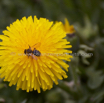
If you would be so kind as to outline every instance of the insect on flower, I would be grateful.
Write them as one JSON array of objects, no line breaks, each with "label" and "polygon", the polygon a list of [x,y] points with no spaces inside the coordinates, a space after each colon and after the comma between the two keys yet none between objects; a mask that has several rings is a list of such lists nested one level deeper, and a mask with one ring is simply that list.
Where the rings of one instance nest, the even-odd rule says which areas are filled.
[{"label": "insect on flower", "polygon": [[[24,53],[28,56],[30,56],[36,60],[37,60],[36,56],[40,56],[41,55],[40,51],[36,50],[36,49],[35,47],[33,51],[29,45],[29,48],[24,50]],[[36,44],[35,43],[35,45],[36,45]]]}]

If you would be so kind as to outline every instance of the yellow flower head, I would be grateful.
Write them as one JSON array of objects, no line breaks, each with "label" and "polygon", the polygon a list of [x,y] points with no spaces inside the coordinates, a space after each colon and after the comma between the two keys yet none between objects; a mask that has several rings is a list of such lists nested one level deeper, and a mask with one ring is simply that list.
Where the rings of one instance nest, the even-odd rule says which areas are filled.
[{"label": "yellow flower head", "polygon": [[[2,42],[0,42],[0,68],[1,66],[0,73],[0,77],[5,79],[3,80],[6,81],[10,81],[9,86],[11,86],[17,84],[17,90],[20,88],[27,91],[28,92],[33,90],[33,89],[38,91],[38,93],[40,93],[40,89],[41,87],[44,91],[53,87],[53,82],[55,82],[55,84],[58,84],[58,79],[61,80],[64,78],[67,78],[66,72],[64,70],[68,71],[68,67],[70,66],[63,61],[64,60],[70,61],[71,56],[67,53],[71,53],[71,51],[64,49],[69,47],[70,49],[71,45],[66,45],[70,43],[65,39],[64,38],[66,35],[64,31],[60,28],[61,22],[59,22],[53,25],[53,23],[48,20],[44,18],[37,19],[35,15],[33,21],[32,16],[31,16],[27,18],[23,16],[22,20],[16,20],[12,25],[11,23],[9,28],[8,26],[6,31],[5,29],[3,32],[4,35],[0,35],[0,39],[2,39]],[[63,67],[64,69],[61,68]]]},{"label": "yellow flower head", "polygon": [[73,25],[70,25],[66,17],[65,20],[65,24],[62,25],[63,30],[67,33],[66,34],[72,35],[71,34],[75,33],[75,30]]}]

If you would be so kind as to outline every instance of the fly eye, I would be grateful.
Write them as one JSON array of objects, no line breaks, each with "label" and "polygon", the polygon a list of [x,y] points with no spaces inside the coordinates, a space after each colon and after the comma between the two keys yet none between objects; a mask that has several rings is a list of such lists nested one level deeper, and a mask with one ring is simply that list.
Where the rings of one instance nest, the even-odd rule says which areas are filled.
[{"label": "fly eye", "polygon": [[32,50],[30,49],[25,49],[24,52],[26,54],[32,53]]},{"label": "fly eye", "polygon": [[27,49],[27,53],[32,53],[32,50],[31,49]]},{"label": "fly eye", "polygon": [[25,55],[26,53],[26,48],[24,51]]}]

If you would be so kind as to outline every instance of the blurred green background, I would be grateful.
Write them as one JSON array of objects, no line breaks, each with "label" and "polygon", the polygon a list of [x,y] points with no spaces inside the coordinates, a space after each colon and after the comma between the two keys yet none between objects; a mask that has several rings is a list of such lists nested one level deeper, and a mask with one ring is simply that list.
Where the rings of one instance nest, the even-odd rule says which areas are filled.
[{"label": "blurred green background", "polygon": [[[36,15],[38,18],[43,17],[53,21],[62,21],[64,24],[64,19],[65,17],[69,20],[70,24],[75,26],[76,31],[75,36],[71,37],[66,37],[71,43],[73,47],[72,49],[73,51],[73,57],[72,62],[69,63],[67,62],[70,66],[68,74],[68,78],[62,81],[59,81],[59,85],[54,85],[53,89],[49,90],[45,92],[42,91],[42,93],[38,94],[37,91],[33,91],[28,93],[22,90],[16,91],[16,87],[15,86],[9,87],[7,82],[3,82],[1,78],[0,81],[0,103],[104,103],[104,0],[0,0],[0,34],[2,34],[2,30],[6,30],[6,26],[8,26],[17,19],[21,19],[24,16],[28,17],[28,16],[32,15],[32,16]],[[86,52],[89,55],[85,55]]]}]

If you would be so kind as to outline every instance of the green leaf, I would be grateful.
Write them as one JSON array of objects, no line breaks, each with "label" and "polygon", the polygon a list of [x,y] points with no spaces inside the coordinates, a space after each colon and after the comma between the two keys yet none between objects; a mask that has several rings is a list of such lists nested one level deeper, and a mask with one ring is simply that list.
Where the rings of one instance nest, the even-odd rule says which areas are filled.
[{"label": "green leaf", "polygon": [[94,89],[98,88],[102,83],[104,80],[104,75],[102,75],[102,71],[98,71],[90,70],[87,72],[88,78],[89,76],[88,84],[89,88]]}]

